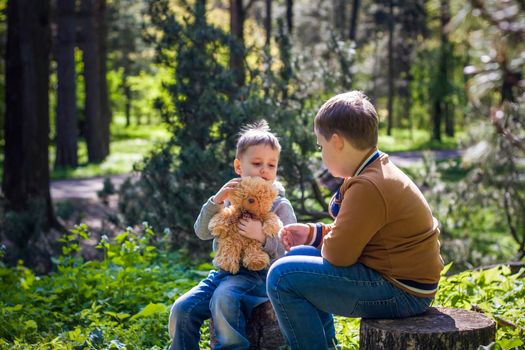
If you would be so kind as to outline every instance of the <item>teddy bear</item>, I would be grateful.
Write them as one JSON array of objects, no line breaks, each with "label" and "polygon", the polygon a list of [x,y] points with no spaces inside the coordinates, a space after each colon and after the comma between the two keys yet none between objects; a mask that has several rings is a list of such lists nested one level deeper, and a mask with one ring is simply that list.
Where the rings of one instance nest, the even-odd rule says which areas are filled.
[{"label": "teddy bear", "polygon": [[218,267],[235,275],[239,270],[241,262],[244,267],[250,270],[257,271],[266,268],[269,264],[269,256],[263,249],[262,243],[257,240],[246,237],[240,234],[238,230],[239,221],[244,218],[250,218],[262,221],[262,230],[267,237],[276,236],[283,225],[278,216],[271,211],[272,205],[278,193],[272,183],[259,177],[247,177],[242,179],[229,198],[230,204],[212,217],[208,227],[210,231],[217,239],[218,246],[214,261]]}]

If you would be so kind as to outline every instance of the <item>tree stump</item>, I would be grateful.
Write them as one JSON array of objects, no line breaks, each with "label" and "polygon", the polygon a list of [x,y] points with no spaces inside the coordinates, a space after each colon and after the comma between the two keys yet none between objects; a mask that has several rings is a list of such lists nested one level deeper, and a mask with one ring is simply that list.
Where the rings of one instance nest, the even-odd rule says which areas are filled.
[{"label": "tree stump", "polygon": [[431,308],[423,315],[399,319],[362,319],[360,329],[360,349],[365,350],[388,349],[416,349],[433,350],[442,349],[446,350],[453,349],[477,349],[481,345],[487,345],[495,341],[496,325],[494,321],[482,314],[462,309],[446,308]]},{"label": "tree stump", "polygon": [[[271,304],[269,301],[260,305],[254,309],[250,318],[248,319],[246,329],[247,336],[250,342],[250,349],[265,350],[275,350],[282,346],[286,343],[279,327],[278,322]],[[210,320],[210,345],[212,349],[217,345],[217,340],[215,336],[215,332],[213,320]]]}]

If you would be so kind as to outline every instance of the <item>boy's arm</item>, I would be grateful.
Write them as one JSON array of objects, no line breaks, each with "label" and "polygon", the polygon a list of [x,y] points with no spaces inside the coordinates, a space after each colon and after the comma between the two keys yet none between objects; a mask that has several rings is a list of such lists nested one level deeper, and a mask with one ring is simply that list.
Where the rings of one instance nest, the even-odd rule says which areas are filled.
[{"label": "boy's arm", "polygon": [[[285,225],[298,222],[297,221],[292,205],[287,198],[282,198],[279,202],[274,209],[274,213],[278,216],[282,223]],[[269,254],[271,261],[284,255],[284,248],[278,236],[272,237],[267,237],[263,250]]]},{"label": "boy's arm", "polygon": [[208,225],[212,217],[216,214],[223,208],[223,204],[216,204],[212,201],[214,197],[210,197],[207,202],[203,205],[199,214],[194,224],[194,230],[196,234],[200,239],[204,240],[208,240],[214,238],[208,229]]},{"label": "boy's arm", "polygon": [[339,213],[329,232],[323,237],[322,246],[322,256],[335,266],[349,266],[356,263],[366,245],[385,223],[386,219],[386,206],[382,196],[377,188],[369,180],[363,179],[353,183],[350,189],[345,193]]}]

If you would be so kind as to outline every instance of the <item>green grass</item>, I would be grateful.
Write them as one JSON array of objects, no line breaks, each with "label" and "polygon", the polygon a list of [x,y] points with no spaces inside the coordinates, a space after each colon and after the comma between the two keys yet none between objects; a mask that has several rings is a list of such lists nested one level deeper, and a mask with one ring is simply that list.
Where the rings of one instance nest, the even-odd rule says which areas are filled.
[{"label": "green grass", "polygon": [[[82,178],[127,173],[133,171],[133,164],[142,159],[158,143],[169,139],[170,134],[166,125],[162,123],[153,125],[133,125],[125,128],[125,122],[123,117],[115,117],[111,127],[111,133],[110,154],[104,162],[97,164],[88,164],[87,147],[85,141],[80,141],[78,145],[78,154],[80,167],[74,168],[70,168],[52,169],[51,179]],[[53,166],[55,157],[55,148],[52,144],[50,147],[50,166]]]},{"label": "green grass", "polygon": [[380,130],[380,133],[378,143],[380,149],[387,153],[403,152],[429,150],[443,150],[456,149],[458,145],[458,140],[465,133],[461,132],[454,138],[443,136],[442,142],[432,141],[430,131],[426,130],[393,129],[392,136],[387,136],[384,130]]}]

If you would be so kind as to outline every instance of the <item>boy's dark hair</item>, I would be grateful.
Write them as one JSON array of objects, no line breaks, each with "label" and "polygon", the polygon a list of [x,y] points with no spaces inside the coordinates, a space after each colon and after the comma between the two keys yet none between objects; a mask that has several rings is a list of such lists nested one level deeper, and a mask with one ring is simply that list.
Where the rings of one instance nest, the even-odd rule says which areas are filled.
[{"label": "boy's dark hair", "polygon": [[374,107],[365,94],[359,91],[351,91],[334,96],[324,103],[315,117],[314,127],[327,141],[335,132],[344,137],[357,149],[362,150],[377,146],[378,136],[378,116]]},{"label": "boy's dark hair", "polygon": [[261,144],[270,146],[271,148],[280,152],[281,148],[280,144],[276,135],[272,133],[268,124],[264,119],[260,121],[252,124],[249,124],[242,128],[239,134],[239,138],[237,142],[236,151],[236,158],[240,158],[249,147]]}]

